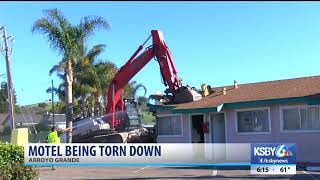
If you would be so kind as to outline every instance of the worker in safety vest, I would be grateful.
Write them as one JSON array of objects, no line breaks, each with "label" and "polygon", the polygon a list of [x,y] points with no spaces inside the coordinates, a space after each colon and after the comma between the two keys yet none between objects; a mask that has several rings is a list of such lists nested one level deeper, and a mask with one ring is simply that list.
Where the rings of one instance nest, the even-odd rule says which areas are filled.
[{"label": "worker in safety vest", "polygon": [[64,129],[63,130],[58,132],[55,127],[52,127],[50,132],[49,133],[47,137],[47,142],[50,143],[60,143],[60,136],[62,133],[66,133],[65,132],[70,130],[70,128]]},{"label": "worker in safety vest", "polygon": [[[60,142],[60,136],[61,134],[71,130],[71,128],[63,129],[63,130],[58,132],[55,127],[52,127],[50,132],[49,133],[47,137],[47,141],[48,143],[59,144]],[[56,167],[52,166],[52,170],[55,170],[55,168]]]}]

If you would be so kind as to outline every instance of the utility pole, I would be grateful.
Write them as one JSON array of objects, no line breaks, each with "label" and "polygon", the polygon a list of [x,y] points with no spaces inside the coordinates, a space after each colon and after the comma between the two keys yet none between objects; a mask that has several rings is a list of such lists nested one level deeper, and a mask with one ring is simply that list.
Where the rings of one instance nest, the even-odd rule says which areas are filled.
[{"label": "utility pole", "polygon": [[3,25],[0,29],[1,30],[3,31],[3,35],[5,48],[4,50],[5,52],[6,68],[7,74],[8,92],[9,105],[8,110],[9,115],[11,122],[11,130],[15,129],[14,111],[14,109],[13,88],[11,75],[10,62],[9,55],[12,51],[12,49],[9,49],[8,39],[11,38],[12,41],[13,39],[11,36],[7,37],[6,31],[4,26]]},{"label": "utility pole", "polygon": [[52,85],[51,89],[52,97],[52,107],[53,121],[53,127],[55,127],[55,121],[54,116],[55,118],[54,109],[54,91],[53,80],[51,81]]}]

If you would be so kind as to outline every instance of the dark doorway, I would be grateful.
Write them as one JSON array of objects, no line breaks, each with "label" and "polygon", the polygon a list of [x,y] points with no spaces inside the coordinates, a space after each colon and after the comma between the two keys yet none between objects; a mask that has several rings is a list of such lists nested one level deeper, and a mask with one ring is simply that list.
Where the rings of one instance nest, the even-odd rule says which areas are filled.
[{"label": "dark doorway", "polygon": [[203,115],[193,115],[191,116],[192,122],[191,134],[192,139],[192,143],[204,143],[204,137],[203,126],[204,120]]}]

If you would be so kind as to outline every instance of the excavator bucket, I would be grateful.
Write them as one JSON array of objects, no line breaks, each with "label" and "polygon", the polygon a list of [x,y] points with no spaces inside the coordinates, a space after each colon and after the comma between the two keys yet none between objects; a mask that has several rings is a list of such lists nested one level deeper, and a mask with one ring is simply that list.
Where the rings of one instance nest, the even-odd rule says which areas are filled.
[{"label": "excavator bucket", "polygon": [[200,100],[202,97],[203,96],[199,93],[193,88],[186,86],[182,86],[178,91],[174,93],[174,103],[178,104],[183,103],[191,102]]}]

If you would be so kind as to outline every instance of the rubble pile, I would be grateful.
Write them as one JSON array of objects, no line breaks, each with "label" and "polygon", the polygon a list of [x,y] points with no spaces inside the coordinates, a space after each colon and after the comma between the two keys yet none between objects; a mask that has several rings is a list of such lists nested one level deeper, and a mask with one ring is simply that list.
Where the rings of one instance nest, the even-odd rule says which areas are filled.
[{"label": "rubble pile", "polygon": [[129,132],[127,137],[124,142],[127,143],[155,143],[155,135],[153,130],[152,129],[140,128]]}]

